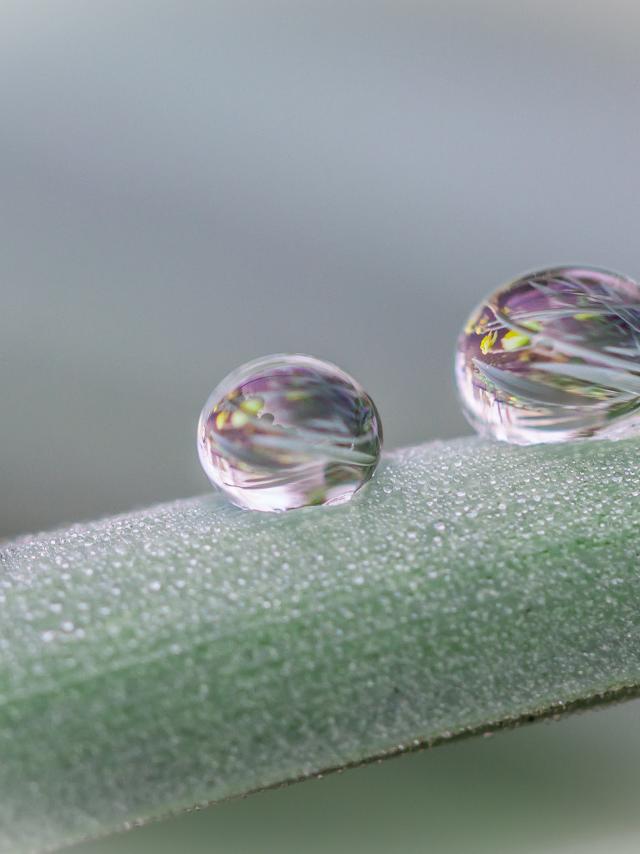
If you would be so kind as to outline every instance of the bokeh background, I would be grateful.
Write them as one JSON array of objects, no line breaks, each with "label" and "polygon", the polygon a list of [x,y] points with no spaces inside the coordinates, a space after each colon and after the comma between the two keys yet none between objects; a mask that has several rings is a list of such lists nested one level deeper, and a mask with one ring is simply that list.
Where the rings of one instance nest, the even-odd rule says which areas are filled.
[{"label": "bokeh background", "polygon": [[[451,378],[452,350],[459,325],[486,291],[527,268],[565,262],[596,263],[640,276],[640,5],[634,0],[427,0],[423,2],[126,0],[2,0],[0,10],[0,538],[203,491],[206,487],[196,459],[194,433],[198,410],[217,380],[242,361],[273,351],[303,351],[334,360],[361,380],[381,408],[388,447],[466,432]],[[240,801],[77,849],[76,854],[140,851],[249,852],[623,852],[640,850],[640,707],[631,705],[459,745]]]}]

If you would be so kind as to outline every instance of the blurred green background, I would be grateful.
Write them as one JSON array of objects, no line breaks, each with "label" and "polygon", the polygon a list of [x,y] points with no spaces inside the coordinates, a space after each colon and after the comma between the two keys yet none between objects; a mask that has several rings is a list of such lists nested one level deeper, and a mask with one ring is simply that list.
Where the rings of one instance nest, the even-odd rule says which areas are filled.
[{"label": "blurred green background", "polygon": [[638,787],[640,760],[638,705],[631,703],[609,710],[586,713],[560,722],[545,723],[448,746],[278,790],[266,792],[153,825],[104,841],[75,847],[69,854],[137,854],[141,852],[172,854],[176,851],[275,854],[346,852],[369,854],[447,852],[478,854],[601,854],[638,854],[640,838]]},{"label": "blurred green background", "polygon": [[[573,261],[609,266],[640,276],[637,242],[640,207],[640,7],[635,0],[510,0],[418,2],[260,2],[4,0],[0,7],[0,388],[0,538],[206,490],[196,459],[194,433],[199,408],[216,382],[233,366],[269,351],[304,351],[333,360],[362,380],[382,411],[388,447],[466,432],[451,382],[452,347],[459,325],[484,292],[529,267]],[[228,804],[75,851],[348,852],[508,852],[637,851],[640,847],[638,704],[458,745]]]}]

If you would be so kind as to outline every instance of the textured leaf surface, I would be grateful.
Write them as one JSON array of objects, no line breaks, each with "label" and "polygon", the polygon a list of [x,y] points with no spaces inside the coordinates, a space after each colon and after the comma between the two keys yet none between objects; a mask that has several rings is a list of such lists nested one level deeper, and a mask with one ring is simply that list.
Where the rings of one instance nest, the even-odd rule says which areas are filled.
[{"label": "textured leaf surface", "polygon": [[470,439],[406,449],[387,456],[371,486],[348,505],[275,515],[240,512],[213,495],[7,544],[0,554],[0,850],[44,850],[171,811],[487,727],[635,691],[640,681],[640,483],[637,440],[519,448]]}]

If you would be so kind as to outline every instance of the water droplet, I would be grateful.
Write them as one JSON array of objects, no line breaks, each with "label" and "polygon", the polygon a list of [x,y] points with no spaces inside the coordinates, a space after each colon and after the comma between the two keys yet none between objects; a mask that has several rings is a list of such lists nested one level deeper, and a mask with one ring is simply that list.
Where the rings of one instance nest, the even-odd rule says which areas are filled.
[{"label": "water droplet", "polygon": [[620,437],[640,430],[640,286],[625,276],[595,268],[566,267],[531,273],[506,285],[487,298],[471,316],[458,341],[455,373],[466,416],[480,434],[521,444],[601,436]]},{"label": "water droplet", "polygon": [[246,364],[225,378],[210,396],[202,411],[198,426],[198,451],[202,465],[210,481],[224,492],[231,501],[241,507],[264,511],[279,511],[312,505],[335,504],[349,500],[358,489],[371,478],[379,460],[382,441],[381,421],[373,401],[353,378],[332,364],[305,355],[276,355],[262,358]]}]

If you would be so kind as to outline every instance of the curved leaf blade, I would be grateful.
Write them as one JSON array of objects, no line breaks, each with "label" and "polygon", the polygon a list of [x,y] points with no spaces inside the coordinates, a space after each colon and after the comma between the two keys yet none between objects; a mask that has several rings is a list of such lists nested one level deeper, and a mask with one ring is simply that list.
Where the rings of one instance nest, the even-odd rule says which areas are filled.
[{"label": "curved leaf blade", "polygon": [[348,505],[271,515],[241,512],[213,495],[9,543],[0,555],[0,850],[46,850],[184,808],[475,731],[636,691],[640,682],[640,483],[637,441],[595,442],[521,448],[469,439],[405,449],[388,455],[370,487]]}]

